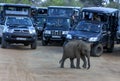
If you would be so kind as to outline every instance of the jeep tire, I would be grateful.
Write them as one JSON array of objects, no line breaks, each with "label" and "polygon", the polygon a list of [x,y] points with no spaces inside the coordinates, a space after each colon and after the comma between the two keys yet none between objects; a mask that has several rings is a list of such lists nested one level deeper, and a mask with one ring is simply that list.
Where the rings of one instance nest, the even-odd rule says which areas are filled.
[{"label": "jeep tire", "polygon": [[2,38],[0,36],[0,43],[1,45]]},{"label": "jeep tire", "polygon": [[36,49],[37,47],[37,41],[34,41],[31,45],[31,49]]},{"label": "jeep tire", "polygon": [[46,41],[42,40],[42,45],[45,46],[48,44]]},{"label": "jeep tire", "polygon": [[91,48],[91,55],[97,57],[101,56],[103,52],[103,48],[102,44],[98,44],[94,46]]},{"label": "jeep tire", "polygon": [[3,37],[2,36],[1,47],[2,48],[7,48],[7,43]]},{"label": "jeep tire", "polygon": [[25,43],[24,46],[28,46],[30,44]]},{"label": "jeep tire", "polygon": [[111,41],[109,49],[108,47],[107,50],[108,53],[112,53],[113,51],[114,45],[114,41]]}]

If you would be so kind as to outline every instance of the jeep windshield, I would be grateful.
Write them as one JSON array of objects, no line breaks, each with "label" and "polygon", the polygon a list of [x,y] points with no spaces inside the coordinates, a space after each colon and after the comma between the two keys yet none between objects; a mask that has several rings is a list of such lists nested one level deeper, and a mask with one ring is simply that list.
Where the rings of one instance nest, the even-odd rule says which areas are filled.
[{"label": "jeep windshield", "polygon": [[70,24],[70,20],[65,18],[59,18],[61,19],[57,18],[48,18],[46,23],[47,27],[50,27],[59,28],[57,27],[62,28],[69,28]]},{"label": "jeep windshield", "polygon": [[42,17],[38,17],[37,20],[37,25],[38,27],[42,27],[44,24],[46,20],[46,18]]},{"label": "jeep windshield", "polygon": [[73,10],[71,9],[58,8],[53,8],[55,9],[49,9],[48,11],[48,15],[51,16],[58,16],[67,17],[71,17],[72,13],[73,15]]},{"label": "jeep windshield", "polygon": [[80,31],[89,32],[99,33],[101,30],[101,25],[100,24],[87,22],[82,21],[82,22],[79,23],[75,29],[76,30]]},{"label": "jeep windshield", "polygon": [[32,26],[32,20],[31,22],[30,18],[26,17],[7,17],[6,25],[9,26]]}]

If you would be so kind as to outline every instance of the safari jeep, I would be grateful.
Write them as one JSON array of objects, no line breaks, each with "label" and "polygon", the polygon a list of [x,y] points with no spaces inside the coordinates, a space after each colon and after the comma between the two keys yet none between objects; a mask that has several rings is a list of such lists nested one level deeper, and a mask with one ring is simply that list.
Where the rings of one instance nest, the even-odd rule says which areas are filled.
[{"label": "safari jeep", "polygon": [[[116,38],[116,34],[118,25],[118,10],[116,9],[111,8],[97,7],[89,7],[87,8],[83,8],[82,11],[82,17],[83,17],[81,21],[79,23],[75,28],[74,30],[69,32],[66,37],[68,41],[69,40],[76,39],[83,40],[87,42],[91,43],[91,55],[94,56],[102,56],[100,55],[104,52],[102,51],[105,50],[108,52],[112,52],[114,47],[114,42]],[[97,18],[94,17],[99,17]]]},{"label": "safari jeep", "polygon": [[70,19],[69,18],[61,17],[47,17],[46,22],[45,28],[43,32],[42,41],[42,45],[48,45],[46,44],[54,42],[58,42],[62,44],[63,44],[66,38],[66,36],[70,28]]},{"label": "safari jeep", "polygon": [[36,32],[31,20],[30,15],[30,7],[29,5],[21,4],[0,4],[1,7],[3,7],[1,11],[1,16],[2,14],[1,19],[2,19],[0,23],[1,24],[0,27],[1,32],[0,30],[1,35],[0,33],[1,39],[1,47],[4,48],[8,48],[6,47],[10,44],[17,43],[15,44],[20,43],[21,43],[25,45],[26,46],[31,45],[32,50],[33,49],[36,49],[37,45],[37,37]]},{"label": "safari jeep", "polygon": [[73,28],[77,23],[78,25],[78,23],[81,18],[81,8],[79,7],[65,6],[49,6],[48,9],[48,16],[55,17],[66,17],[70,19],[71,23],[70,23]]}]

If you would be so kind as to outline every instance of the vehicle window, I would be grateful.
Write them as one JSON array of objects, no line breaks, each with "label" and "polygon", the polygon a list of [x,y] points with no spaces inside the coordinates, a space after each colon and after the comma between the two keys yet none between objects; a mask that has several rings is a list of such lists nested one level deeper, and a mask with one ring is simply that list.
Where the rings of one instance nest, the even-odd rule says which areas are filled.
[{"label": "vehicle window", "polygon": [[8,17],[6,23],[6,25],[23,25],[32,26],[32,20],[31,22],[30,18],[24,17],[26,18],[22,17]]},{"label": "vehicle window", "polygon": [[38,9],[38,14],[47,14],[47,9]]},{"label": "vehicle window", "polygon": [[43,26],[46,20],[45,18],[37,18],[37,26]]},{"label": "vehicle window", "polygon": [[49,9],[48,13],[50,17],[51,16],[63,16],[70,17],[72,15],[73,11],[72,9]]},{"label": "vehicle window", "polygon": [[54,19],[49,18],[51,19],[47,19],[46,25],[53,26],[54,28],[54,26],[67,27],[70,25],[70,20],[68,19],[60,19],[62,18],[58,19],[59,18],[56,19],[52,18]]},{"label": "vehicle window", "polygon": [[83,19],[90,20],[99,21],[103,22],[107,22],[107,16],[105,14],[95,13],[83,12],[82,15],[83,15]]},{"label": "vehicle window", "polygon": [[80,22],[75,29],[75,30],[82,31],[94,32],[98,33],[96,32],[100,32],[101,28],[101,25],[90,23],[84,22]]}]

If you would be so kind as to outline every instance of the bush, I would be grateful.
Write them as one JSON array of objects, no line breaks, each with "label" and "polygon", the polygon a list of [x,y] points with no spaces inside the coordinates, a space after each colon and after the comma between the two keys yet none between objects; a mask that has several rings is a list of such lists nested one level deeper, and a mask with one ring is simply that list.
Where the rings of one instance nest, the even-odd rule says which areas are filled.
[{"label": "bush", "polygon": [[107,5],[107,7],[114,8],[120,9],[118,8],[120,8],[120,4],[116,2],[111,2],[111,3]]}]

